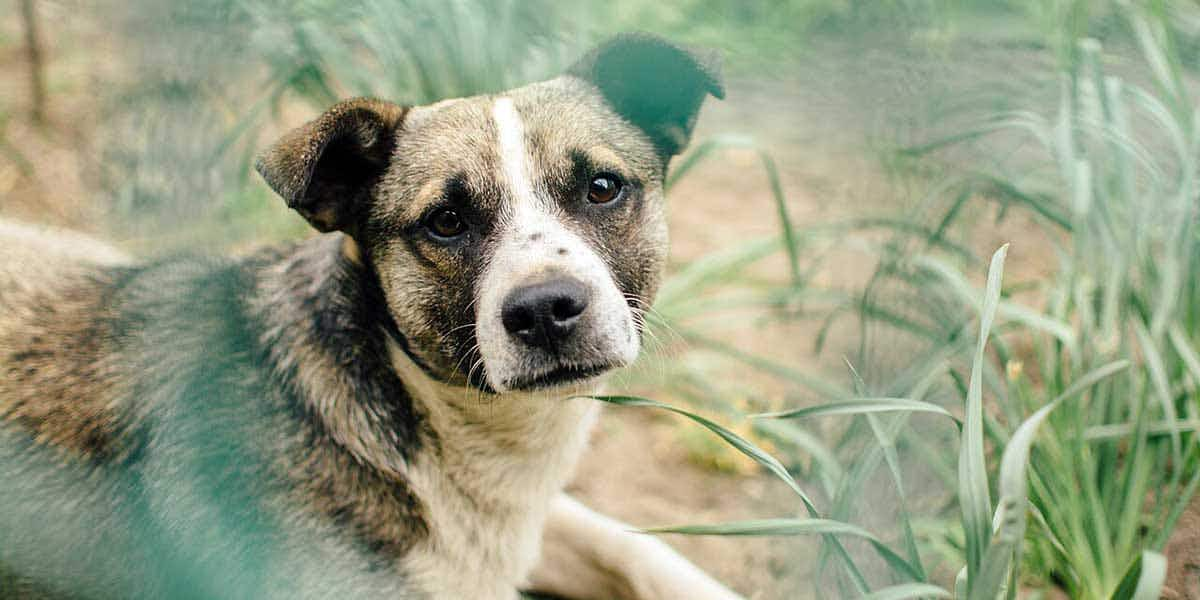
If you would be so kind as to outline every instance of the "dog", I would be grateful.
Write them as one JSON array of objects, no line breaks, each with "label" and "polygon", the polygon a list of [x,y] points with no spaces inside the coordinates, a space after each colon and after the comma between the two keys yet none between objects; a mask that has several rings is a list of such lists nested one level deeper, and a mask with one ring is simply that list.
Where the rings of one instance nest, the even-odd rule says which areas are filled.
[{"label": "dog", "polygon": [[715,59],[648,34],[625,34],[595,48],[559,77],[500,93],[409,108],[374,99],[345,100],[268,147],[255,166],[268,185],[322,234],[298,243],[225,259],[174,258],[146,264],[89,238],[0,223],[0,589],[2,598],[356,598],[511,599],[525,589],[565,598],[726,600],[739,597],[657,540],[593,512],[562,494],[598,411],[593,399],[608,372],[631,364],[639,353],[644,315],[663,274],[667,243],[662,190],[668,163],[687,143],[704,98],[725,94]]}]

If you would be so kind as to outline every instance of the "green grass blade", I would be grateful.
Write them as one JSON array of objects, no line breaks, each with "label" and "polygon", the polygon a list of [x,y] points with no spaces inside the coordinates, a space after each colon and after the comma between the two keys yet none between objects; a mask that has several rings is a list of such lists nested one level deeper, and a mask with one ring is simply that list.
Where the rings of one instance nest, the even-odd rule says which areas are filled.
[{"label": "green grass blade", "polygon": [[912,600],[922,598],[936,598],[947,599],[955,597],[950,592],[938,586],[924,583],[907,583],[883,588],[862,597],[862,600]]},{"label": "green grass blade", "polygon": [[1151,437],[1167,435],[1171,435],[1175,432],[1195,432],[1200,431],[1200,419],[1183,419],[1172,422],[1160,421],[1143,425],[1144,431],[1139,432],[1138,423],[1121,423],[1092,426],[1084,430],[1084,439],[1088,441],[1107,441],[1139,433]]},{"label": "green grass blade", "polygon": [[904,398],[883,398],[859,398],[804,408],[750,415],[753,419],[799,419],[820,416],[849,415],[860,415],[893,412],[918,412],[938,414],[949,418],[961,426],[960,420],[944,408],[929,402]]},{"label": "green grass blade", "polygon": [[[895,442],[901,431],[908,423],[910,413],[905,413],[884,426],[880,423],[878,414],[864,415],[882,453],[894,483],[897,495],[897,510],[902,539],[909,563],[917,575],[916,580],[926,582],[927,576],[923,567],[912,526],[907,494]],[[868,386],[857,370],[847,358],[842,357],[851,375],[856,393],[867,394]]]},{"label": "green grass blade", "polygon": [[801,499],[810,512],[817,512],[815,505],[783,465],[776,459],[747,440],[724,427],[710,420],[682,409],[663,403],[643,398],[628,396],[582,396],[616,405],[650,407],[668,411],[685,417],[703,426],[724,440],[740,452],[754,460],[787,484]]},{"label": "green grass blade", "polygon": [[804,281],[799,262],[799,242],[795,235],[795,230],[790,215],[777,166],[773,158],[760,148],[757,152],[761,163],[766,173],[777,212],[781,232],[785,242],[785,248],[789,262],[789,269],[792,286],[797,287],[803,286]]},{"label": "green grass blade", "polygon": [[1150,547],[1160,549],[1166,544],[1179,519],[1190,504],[1192,499],[1200,485],[1200,469],[1193,468],[1191,478],[1179,493],[1172,501],[1173,505],[1168,512],[1164,525],[1159,532],[1150,542]]},{"label": "green grass blade", "polygon": [[693,298],[714,284],[727,282],[733,275],[743,271],[750,265],[771,255],[779,249],[780,243],[778,238],[772,237],[759,240],[753,240],[708,254],[689,263],[685,267],[671,275],[664,283],[657,296],[656,307],[663,311],[673,304]]},{"label": "green grass blade", "polygon": [[1059,402],[1070,398],[1082,392],[1095,385],[1101,381],[1129,368],[1132,364],[1127,360],[1118,360],[1109,363],[1097,368],[1078,379],[1059,395],[1053,402]]},{"label": "green grass blade", "polygon": [[1112,600],[1159,600],[1166,577],[1167,563],[1166,558],[1157,552],[1149,551],[1144,551],[1133,563],[1126,572],[1116,590],[1111,597]]},{"label": "green grass blade", "polygon": [[974,580],[983,567],[982,562],[991,537],[990,525],[992,509],[984,452],[982,393],[983,368],[987,343],[1000,296],[1003,268],[1008,246],[1004,245],[993,255],[989,268],[987,285],[981,311],[979,337],[973,359],[967,397],[966,420],[963,430],[959,461],[959,498],[967,551],[967,578],[969,591],[974,588]]},{"label": "green grass blade", "polygon": [[833,452],[815,435],[787,421],[773,420],[759,420],[754,423],[754,429],[761,434],[766,435],[783,444],[791,445],[809,455],[818,468],[828,494],[832,495],[844,475],[844,469]]},{"label": "green grass blade", "polygon": [[899,417],[892,431],[887,431],[880,425],[878,416],[868,414],[866,418],[884,454],[885,460],[897,491],[897,511],[900,524],[901,538],[912,569],[917,575],[914,579],[925,582],[928,578],[923,567],[913,528],[907,493],[903,480],[899,457],[895,445],[895,439],[899,432],[897,430],[907,424],[908,414]]},{"label": "green grass blade", "polygon": [[676,325],[675,331],[687,341],[721,354],[758,370],[797,384],[821,396],[829,398],[841,398],[851,396],[843,390],[818,377],[808,375],[794,368],[749,352],[744,351],[732,345],[701,334],[691,329]]},{"label": "green grass blade", "polygon": [[704,160],[712,156],[719,150],[731,148],[745,149],[755,152],[766,175],[776,209],[782,235],[789,262],[789,272],[793,286],[800,286],[803,280],[799,263],[799,245],[787,205],[781,179],[774,159],[758,144],[750,137],[734,135],[725,135],[711,138],[702,142],[675,165],[664,181],[664,191],[669,192],[677,182]]},{"label": "green grass blade", "polygon": [[[1070,325],[1017,303],[1000,300],[997,306],[997,312],[1004,320],[1021,324],[1034,330],[1046,332],[1063,342],[1073,353],[1077,353],[1078,345],[1075,333]],[[978,299],[978,293],[959,272],[941,261],[931,257],[923,256],[916,259],[916,265],[941,277],[957,295],[978,308],[982,309]]]},{"label": "green grass blade", "polygon": [[814,518],[810,519],[794,519],[782,518],[731,522],[708,525],[691,525],[649,528],[641,531],[648,533],[663,534],[747,536],[848,535],[866,540],[893,569],[912,579],[922,578],[904,558],[897,554],[870,532],[851,524],[834,520]]},{"label": "green grass blade", "polygon": [[[1178,421],[1173,398],[1171,393],[1166,368],[1162,358],[1149,332],[1140,320],[1134,322],[1134,329],[1151,382],[1162,409],[1165,422],[1174,424]],[[1177,428],[1170,430],[1170,434],[1173,462],[1177,469],[1182,465],[1182,451],[1180,435]]]},{"label": "green grass blade", "polygon": [[1132,14],[1130,20],[1137,40],[1142,50],[1144,57],[1149,64],[1158,84],[1166,96],[1173,100],[1180,97],[1183,91],[1180,85],[1174,69],[1171,66],[1171,61],[1165,50],[1164,46],[1154,34],[1149,22],[1139,14]]},{"label": "green grass blade", "polygon": [[1038,430],[1053,410],[1066,400],[1085,391],[1105,379],[1129,367],[1129,361],[1115,361],[1094,370],[1077,380],[1055,399],[1038,410],[1021,424],[1006,444],[1001,461],[998,488],[999,498],[996,519],[999,525],[983,559],[982,569],[977,578],[971,581],[969,597],[974,600],[993,599],[1005,590],[1010,580],[1010,570],[1019,564],[1020,548],[1026,530],[1026,513],[1028,508],[1027,473],[1033,442]]},{"label": "green grass blade", "polygon": [[[757,462],[788,485],[800,498],[810,515],[815,518],[820,518],[821,514],[809,497],[780,462],[772,456],[733,432],[705,418],[670,405],[642,398],[627,396],[580,396],[622,406],[636,406],[657,408],[681,415],[705,427],[720,437],[736,449]],[[847,572],[860,592],[865,594],[869,589],[866,580],[842,544],[832,534],[824,536],[842,560]]]},{"label": "green grass blade", "polygon": [[1177,323],[1169,328],[1167,333],[1172,346],[1180,356],[1188,372],[1196,383],[1200,386],[1200,356],[1187,338],[1179,324]]},{"label": "green grass blade", "polygon": [[970,581],[969,596],[972,600],[994,599],[1003,592],[1009,578],[1009,572],[1016,561],[1026,525],[1027,496],[1026,487],[1026,470],[1033,440],[1038,429],[1052,410],[1059,405],[1055,402],[1043,407],[1021,424],[1005,447],[1000,470],[998,510],[996,516],[999,524],[983,558],[982,567]]},{"label": "green grass blade", "polygon": [[754,140],[748,136],[732,135],[722,135],[713,137],[705,140],[696,145],[694,149],[689,152],[674,164],[664,182],[664,191],[669,192],[677,182],[716,151],[729,148],[749,149],[756,150],[758,146]]}]

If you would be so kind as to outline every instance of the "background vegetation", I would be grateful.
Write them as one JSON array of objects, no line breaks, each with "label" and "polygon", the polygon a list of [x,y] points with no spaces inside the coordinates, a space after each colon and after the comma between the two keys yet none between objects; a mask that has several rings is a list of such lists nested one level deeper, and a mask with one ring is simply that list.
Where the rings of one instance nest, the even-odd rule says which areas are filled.
[{"label": "background vegetation", "polygon": [[1005,597],[1151,598],[1200,594],[1200,512],[1190,506],[1200,483],[1197,388],[1200,383],[1200,289],[1192,275],[1200,258],[1197,218],[1200,170],[1200,6],[1191,0],[1124,2],[1093,0],[757,0],[725,3],[373,0],[130,2],[88,7],[34,0],[47,70],[26,86],[25,23],[14,13],[0,33],[6,94],[0,101],[0,211],[105,232],[144,253],[227,250],[309,235],[249,170],[250,159],[264,141],[347,95],[376,95],[411,103],[495,91],[554,75],[593,42],[615,32],[641,28],[724,51],[733,92],[725,107],[708,107],[690,151],[675,161],[668,182],[676,246],[670,276],[650,317],[654,327],[643,365],[621,381],[609,403],[682,413],[676,425],[613,411],[616,422],[679,450],[659,457],[702,467],[656,473],[662,481],[718,504],[719,511],[677,510],[665,534],[808,537],[812,544],[683,546],[754,597]]}]

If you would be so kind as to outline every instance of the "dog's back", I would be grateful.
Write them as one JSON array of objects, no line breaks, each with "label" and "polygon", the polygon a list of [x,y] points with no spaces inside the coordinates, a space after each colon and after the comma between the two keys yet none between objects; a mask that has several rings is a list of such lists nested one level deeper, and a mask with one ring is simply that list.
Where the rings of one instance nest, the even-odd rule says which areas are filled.
[{"label": "dog's back", "polygon": [[87,454],[107,452],[116,392],[108,383],[121,378],[116,366],[111,364],[116,336],[109,326],[114,281],[130,262],[120,251],[79,234],[31,227],[0,221],[0,347],[4,376],[0,378],[0,418],[27,428],[41,442]]},{"label": "dog's back", "polygon": [[[308,427],[288,393],[287,374],[263,354],[261,339],[271,329],[254,297],[278,253],[267,251],[247,260],[173,260],[147,265],[134,264],[118,251],[81,236],[2,223],[0,227],[0,493],[0,599],[54,597],[55,590],[71,590],[71,597],[124,598],[294,597],[288,589],[312,597],[332,596],[334,589],[380,592],[396,583],[359,574],[351,587],[337,572],[349,573],[362,562],[344,536],[313,515],[334,510],[351,522],[355,493],[372,485],[335,446]],[[308,257],[336,254],[337,245],[323,241],[309,246]]]},{"label": "dog's back", "polygon": [[43,535],[61,532],[61,549],[78,546],[78,532],[94,530],[107,515],[99,498],[113,495],[89,472],[93,459],[108,452],[115,392],[105,382],[117,378],[109,363],[114,336],[100,329],[111,281],[129,261],[120,251],[89,238],[73,233],[0,221],[0,394],[0,508],[0,597],[53,597],[42,583],[35,586],[27,575],[40,575],[62,556]]}]

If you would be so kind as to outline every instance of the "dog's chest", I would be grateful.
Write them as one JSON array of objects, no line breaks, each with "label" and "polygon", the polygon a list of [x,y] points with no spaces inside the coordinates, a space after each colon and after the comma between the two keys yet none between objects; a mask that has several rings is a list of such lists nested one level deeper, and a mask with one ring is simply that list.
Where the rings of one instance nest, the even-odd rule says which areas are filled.
[{"label": "dog's chest", "polygon": [[544,395],[506,395],[482,400],[472,395],[464,402],[463,390],[423,390],[419,393],[457,394],[451,397],[424,398],[434,431],[438,433],[438,449],[414,458],[409,467],[409,479],[426,512],[430,536],[415,546],[405,559],[406,570],[436,598],[511,598],[539,557],[542,529],[551,500],[563,489],[584,447],[596,412],[593,402],[583,399],[566,400]]}]

